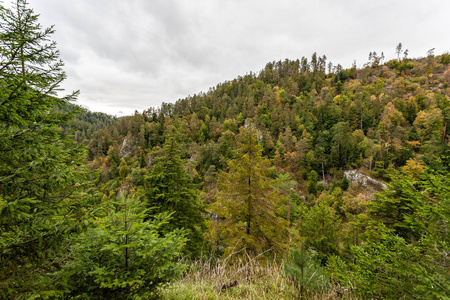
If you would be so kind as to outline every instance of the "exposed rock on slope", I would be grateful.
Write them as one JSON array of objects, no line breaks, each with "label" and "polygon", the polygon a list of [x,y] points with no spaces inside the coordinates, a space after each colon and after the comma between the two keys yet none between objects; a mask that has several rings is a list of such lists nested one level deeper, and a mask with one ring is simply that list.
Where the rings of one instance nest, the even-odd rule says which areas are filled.
[{"label": "exposed rock on slope", "polygon": [[382,189],[387,188],[387,185],[380,181],[374,179],[355,170],[349,170],[344,172],[344,176],[352,183],[350,184],[355,184],[363,186],[369,193],[370,194],[376,193],[381,191]]}]

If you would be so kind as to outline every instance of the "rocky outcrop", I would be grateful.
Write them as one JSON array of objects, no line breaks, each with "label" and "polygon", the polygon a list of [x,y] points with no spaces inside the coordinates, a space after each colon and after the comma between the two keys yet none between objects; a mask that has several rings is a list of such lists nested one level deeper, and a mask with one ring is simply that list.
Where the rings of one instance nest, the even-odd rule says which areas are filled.
[{"label": "rocky outcrop", "polygon": [[126,137],[123,141],[123,142],[120,149],[119,154],[120,157],[124,157],[128,155],[132,150],[132,139],[128,137]]},{"label": "rocky outcrop", "polygon": [[377,189],[383,189],[388,187],[387,185],[380,181],[374,179],[357,171],[358,170],[350,170],[344,172],[344,176],[352,183],[359,184],[363,186],[368,188],[371,186]]}]

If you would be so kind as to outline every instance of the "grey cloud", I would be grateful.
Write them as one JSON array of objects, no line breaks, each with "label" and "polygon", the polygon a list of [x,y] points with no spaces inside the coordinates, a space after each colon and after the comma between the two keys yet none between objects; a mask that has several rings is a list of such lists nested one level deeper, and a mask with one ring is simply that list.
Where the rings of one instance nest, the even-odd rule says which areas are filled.
[{"label": "grey cloud", "polygon": [[314,52],[327,55],[328,59],[347,67],[356,59],[360,66],[365,62],[370,51],[384,52],[387,58],[394,58],[396,43],[401,42],[410,50],[411,56],[423,56],[429,48],[436,47],[436,54],[449,50],[450,33],[446,29],[450,27],[450,21],[446,14],[450,9],[450,2],[435,0],[422,1],[356,0],[335,1],[331,0],[306,1],[284,0],[275,1],[253,0],[197,0],[193,1],[177,0],[94,0],[40,0],[32,3],[44,26],[55,24],[56,32],[55,36],[69,77],[63,86],[68,90],[81,89],[80,103],[110,113],[117,113],[120,109],[126,113],[133,113],[135,108],[141,110],[203,91],[219,83],[250,71],[259,72],[268,61],[308,57]]}]

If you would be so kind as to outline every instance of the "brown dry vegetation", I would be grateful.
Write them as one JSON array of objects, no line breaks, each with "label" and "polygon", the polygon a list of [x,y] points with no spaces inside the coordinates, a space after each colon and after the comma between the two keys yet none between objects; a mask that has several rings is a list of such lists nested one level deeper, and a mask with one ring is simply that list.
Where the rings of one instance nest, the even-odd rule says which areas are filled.
[{"label": "brown dry vegetation", "polygon": [[[183,278],[167,286],[162,292],[163,299],[278,299],[302,299],[299,292],[294,286],[293,282],[285,276],[282,264],[270,263],[262,263],[253,259],[250,263],[242,262],[232,266],[227,264],[227,259],[217,263],[209,261],[203,262],[198,261],[190,264],[190,268],[185,274]],[[330,284],[328,288],[323,290],[314,290],[308,289],[305,291],[303,299],[357,299],[345,290],[336,285]],[[224,288],[230,285],[234,285],[232,287]]]}]

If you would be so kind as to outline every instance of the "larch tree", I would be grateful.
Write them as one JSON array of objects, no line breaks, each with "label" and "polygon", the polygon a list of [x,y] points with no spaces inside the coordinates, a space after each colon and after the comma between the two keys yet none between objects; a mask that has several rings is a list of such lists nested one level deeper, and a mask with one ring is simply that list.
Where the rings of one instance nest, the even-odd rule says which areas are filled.
[{"label": "larch tree", "polygon": [[213,211],[219,216],[219,233],[225,246],[224,254],[228,255],[234,252],[245,253],[251,257],[267,252],[268,256],[275,256],[279,258],[287,251],[288,231],[288,222],[276,213],[281,198],[276,188],[278,184],[269,160],[262,156],[262,148],[258,141],[258,131],[250,126],[242,127],[238,139],[238,148],[235,153],[235,158],[228,161],[228,170],[220,173],[218,181],[219,191],[218,201],[214,205]]},{"label": "larch tree", "polygon": [[71,237],[79,228],[78,220],[83,216],[80,190],[83,186],[83,168],[84,150],[75,146],[73,141],[67,137],[61,137],[60,125],[71,118],[72,114],[64,113],[65,105],[76,96],[76,92],[62,98],[57,98],[57,89],[66,76],[62,69],[63,63],[59,60],[55,42],[50,41],[50,37],[54,32],[53,27],[42,29],[37,16],[24,0],[16,0],[9,9],[0,5],[0,256],[0,298],[25,298],[35,295],[45,296],[45,290],[49,288],[45,278],[65,261],[67,253],[65,249]]}]

